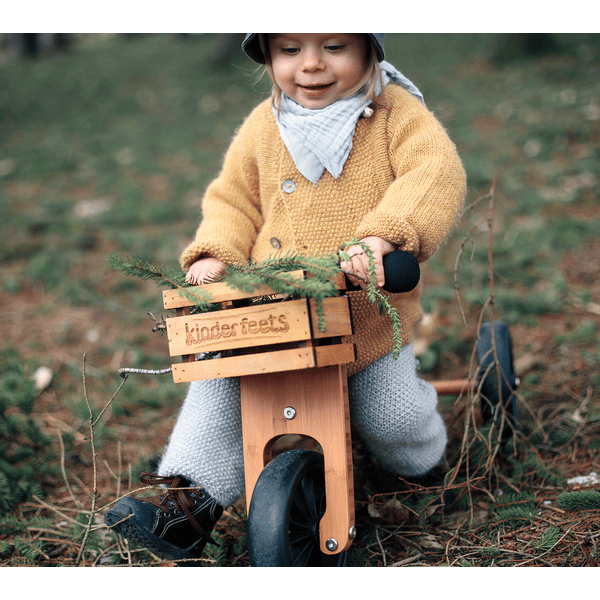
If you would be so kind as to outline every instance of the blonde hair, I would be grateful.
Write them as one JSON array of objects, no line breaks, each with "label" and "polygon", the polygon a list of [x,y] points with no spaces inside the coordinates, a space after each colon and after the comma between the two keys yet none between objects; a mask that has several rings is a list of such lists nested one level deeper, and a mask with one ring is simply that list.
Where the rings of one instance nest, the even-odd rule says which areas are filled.
[{"label": "blonde hair", "polygon": [[[377,56],[377,49],[373,41],[369,36],[368,41],[369,43],[368,48],[369,52],[367,68],[364,76],[356,86],[347,92],[346,97],[350,97],[363,89],[365,90],[365,96],[364,103],[370,101],[373,107],[382,107],[383,103],[377,94],[377,87],[381,92],[383,89],[383,85],[381,73]],[[259,33],[258,36],[260,48],[265,58],[265,65],[262,74],[268,73],[272,83],[272,104],[278,111],[280,108],[282,91],[277,84],[274,75],[271,64],[268,40],[268,34],[263,33]]]}]

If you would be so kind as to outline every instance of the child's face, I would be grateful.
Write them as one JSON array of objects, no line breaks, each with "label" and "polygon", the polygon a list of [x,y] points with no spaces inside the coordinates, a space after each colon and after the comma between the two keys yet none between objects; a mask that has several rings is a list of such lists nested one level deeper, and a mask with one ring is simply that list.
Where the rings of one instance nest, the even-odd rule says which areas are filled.
[{"label": "child's face", "polygon": [[293,100],[306,108],[313,109],[323,108],[344,97],[363,80],[368,64],[368,48],[366,38],[363,34],[351,34],[289,33],[281,34],[269,34],[269,50],[275,82],[284,93]]}]

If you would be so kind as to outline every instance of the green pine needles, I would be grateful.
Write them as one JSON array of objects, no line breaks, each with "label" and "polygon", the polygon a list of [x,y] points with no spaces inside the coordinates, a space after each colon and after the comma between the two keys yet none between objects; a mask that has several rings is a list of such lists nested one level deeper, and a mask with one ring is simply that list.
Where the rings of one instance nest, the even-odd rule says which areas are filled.
[{"label": "green pine needles", "polygon": [[503,525],[511,527],[522,526],[524,522],[532,522],[535,517],[535,498],[527,492],[505,494],[497,499],[494,508],[494,525]]},{"label": "green pine needles", "polygon": [[43,434],[31,416],[37,392],[33,378],[29,371],[29,365],[24,364],[17,352],[7,350],[0,353],[0,371],[3,375],[0,379],[0,517],[8,512],[21,501],[28,499],[33,495],[43,496],[42,482],[55,474],[55,470],[47,460],[50,449],[50,439]]},{"label": "green pine needles", "polygon": [[181,271],[167,270],[163,268],[159,268],[152,264],[136,258],[128,258],[124,260],[120,258],[115,254],[110,254],[107,259],[111,267],[128,276],[133,276],[148,281],[152,281],[161,287],[169,289],[179,289],[183,296],[196,303],[200,311],[206,311],[210,309],[210,303],[208,295],[203,295],[199,292],[191,293],[187,288],[191,286],[185,280],[185,274]]},{"label": "green pine needles", "polygon": [[[241,265],[229,265],[220,280],[234,289],[250,293],[264,286],[272,288],[275,293],[296,298],[308,297],[315,300],[319,330],[326,331],[323,310],[323,300],[328,297],[336,296],[338,292],[334,280],[340,272],[340,263],[350,258],[342,249],[354,245],[360,245],[369,258],[370,281],[367,288],[367,294],[370,301],[378,305],[382,314],[386,314],[390,319],[394,344],[394,357],[396,359],[402,347],[402,324],[395,308],[391,306],[386,296],[374,286],[375,272],[373,254],[369,247],[357,240],[352,240],[341,246],[339,252],[322,256],[306,256],[295,253],[288,253],[283,256],[269,259],[257,263],[251,262]],[[169,271],[135,258],[122,259],[112,253],[108,258],[108,262],[113,268],[126,275],[153,281],[162,287],[179,290],[180,294],[195,303],[197,311],[205,312],[216,308],[211,302],[209,291],[191,285],[185,281],[185,274],[180,271]],[[299,279],[290,274],[300,270],[307,272],[311,276]]]},{"label": "green pine needles", "polygon": [[561,536],[561,532],[559,528],[552,525],[543,531],[540,541],[538,543],[534,544],[540,552],[548,552],[553,549],[555,545],[559,542]]},{"label": "green pine needles", "polygon": [[559,507],[563,509],[575,511],[594,510],[600,510],[600,492],[593,490],[582,490],[584,491],[570,492],[564,492],[559,495],[556,500]]},{"label": "green pine needles", "polygon": [[524,457],[517,459],[513,457],[508,457],[508,460],[514,469],[513,478],[517,481],[523,481],[537,477],[552,486],[560,486],[564,484],[564,477],[557,473],[555,473],[548,469],[536,453],[531,452]]},{"label": "green pine needles", "polygon": [[0,539],[0,557],[6,557],[13,554],[13,561],[18,564],[31,565],[37,563],[46,556],[44,552],[44,541],[32,539],[31,531],[39,531],[53,527],[52,519],[48,518],[35,516],[25,520],[11,514],[6,514],[0,517]]}]

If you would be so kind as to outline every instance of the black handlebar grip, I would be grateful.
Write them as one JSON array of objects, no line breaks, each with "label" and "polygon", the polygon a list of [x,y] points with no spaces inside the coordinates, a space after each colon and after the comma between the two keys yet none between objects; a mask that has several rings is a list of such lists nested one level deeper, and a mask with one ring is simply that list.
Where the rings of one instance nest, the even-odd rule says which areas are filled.
[{"label": "black handlebar grip", "polygon": [[382,288],[391,293],[402,293],[411,291],[416,287],[420,279],[420,269],[418,261],[410,252],[397,250],[383,256],[383,264],[385,276],[385,284]]},{"label": "black handlebar grip", "polygon": [[[416,258],[410,252],[397,250],[383,256],[383,264],[385,276],[385,284],[382,289],[391,293],[402,293],[411,291],[416,287],[420,279],[420,268]],[[359,286],[352,285],[346,277],[347,283],[347,289],[353,291],[361,289]]]}]

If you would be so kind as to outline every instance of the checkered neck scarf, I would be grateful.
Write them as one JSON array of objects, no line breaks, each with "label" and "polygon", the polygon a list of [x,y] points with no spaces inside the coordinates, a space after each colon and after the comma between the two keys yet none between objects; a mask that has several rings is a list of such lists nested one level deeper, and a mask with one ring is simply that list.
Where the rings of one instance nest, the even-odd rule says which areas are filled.
[{"label": "checkered neck scarf", "polygon": [[[308,109],[304,107],[282,94],[280,110],[273,108],[281,136],[297,168],[301,174],[314,184],[318,182],[325,169],[336,179],[340,176],[352,147],[352,141],[357,120],[363,113],[371,101],[364,102],[365,94],[359,93],[353,96],[337,101],[322,109]],[[423,96],[416,86],[389,63],[383,60],[380,64],[383,86],[393,83],[403,86],[424,104]]]}]

